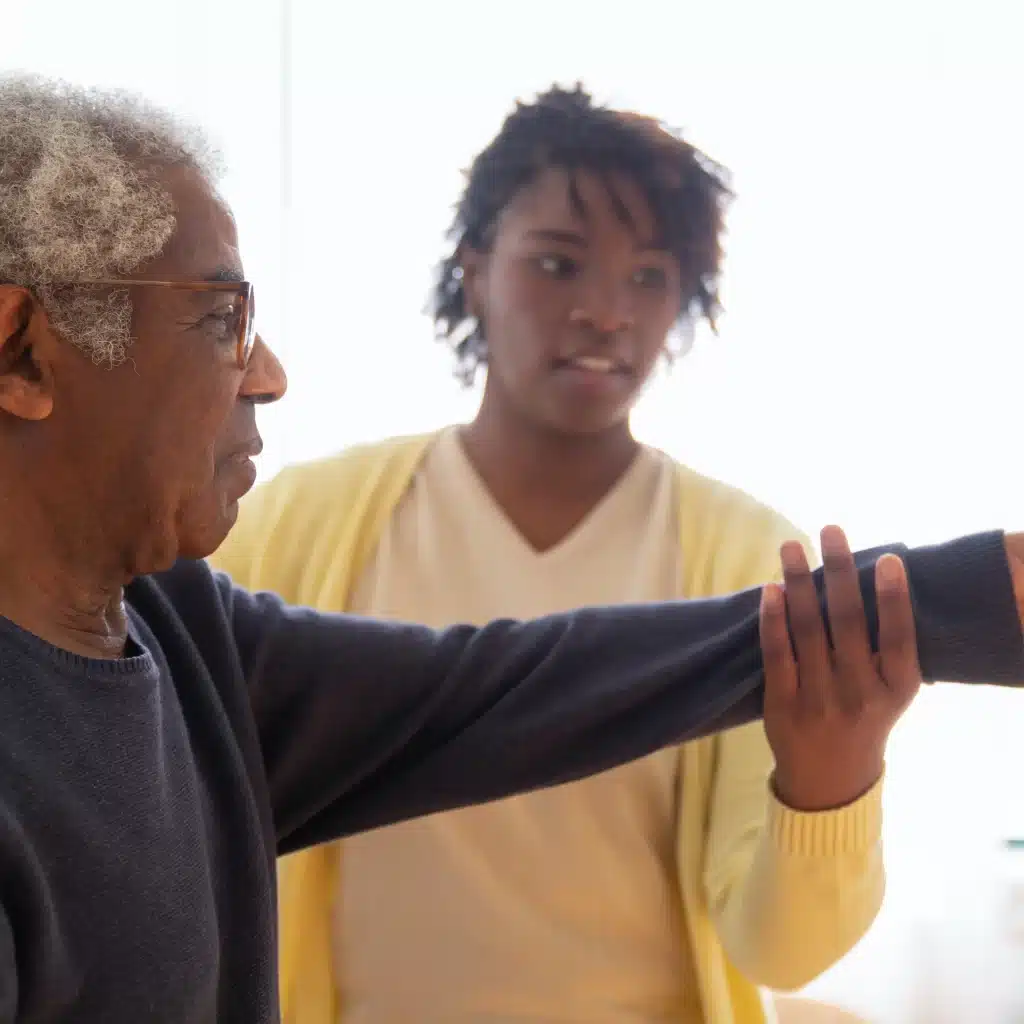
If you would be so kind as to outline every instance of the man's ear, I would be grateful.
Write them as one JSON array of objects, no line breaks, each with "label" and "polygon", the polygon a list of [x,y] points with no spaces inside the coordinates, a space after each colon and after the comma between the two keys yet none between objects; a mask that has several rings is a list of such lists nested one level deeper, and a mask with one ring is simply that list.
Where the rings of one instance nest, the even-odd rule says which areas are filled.
[{"label": "man's ear", "polygon": [[0,410],[22,420],[39,421],[47,418],[53,410],[53,375],[48,355],[54,338],[44,311],[36,298],[27,289],[10,285],[0,285]]}]

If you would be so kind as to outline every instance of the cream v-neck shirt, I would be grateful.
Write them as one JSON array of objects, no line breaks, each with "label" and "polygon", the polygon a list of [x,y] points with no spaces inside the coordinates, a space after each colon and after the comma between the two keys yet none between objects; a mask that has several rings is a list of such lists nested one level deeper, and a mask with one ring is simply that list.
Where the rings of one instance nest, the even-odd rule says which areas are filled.
[{"label": "cream v-neck shirt", "polygon": [[[678,753],[670,749],[592,779],[492,804],[393,826],[344,841],[335,936],[346,1024],[506,1024],[530,1022],[610,1024],[699,1021],[682,918],[674,857],[678,791]],[[528,618],[585,605],[649,601],[679,597],[680,560],[673,462],[660,452],[643,448],[617,485],[562,543],[539,554],[505,517],[465,455],[455,428],[441,433],[384,533],[375,558],[356,588],[353,611],[440,626],[505,617]]]}]

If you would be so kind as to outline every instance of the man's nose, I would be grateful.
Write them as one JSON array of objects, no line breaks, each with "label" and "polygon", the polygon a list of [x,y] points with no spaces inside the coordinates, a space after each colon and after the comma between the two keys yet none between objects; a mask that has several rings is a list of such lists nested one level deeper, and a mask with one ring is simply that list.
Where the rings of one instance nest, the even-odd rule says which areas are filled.
[{"label": "man's nose", "polygon": [[282,364],[261,336],[257,335],[250,360],[242,384],[241,395],[254,401],[263,404],[275,402],[282,398],[288,387],[287,377]]}]

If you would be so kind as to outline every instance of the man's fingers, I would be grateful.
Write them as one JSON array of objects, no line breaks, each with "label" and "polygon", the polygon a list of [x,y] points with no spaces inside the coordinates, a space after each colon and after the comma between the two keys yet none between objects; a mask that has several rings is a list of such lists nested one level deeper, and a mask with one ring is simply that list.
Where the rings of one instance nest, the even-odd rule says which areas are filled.
[{"label": "man's fingers", "polygon": [[869,637],[857,569],[845,535],[839,527],[830,526],[822,529],[821,536],[825,585],[835,664],[837,684],[850,700],[857,701],[864,690],[875,676]]},{"label": "man's fingers", "polygon": [[1024,533],[1007,533],[1004,538],[1004,542],[1010,567],[1015,598],[1018,610],[1018,615],[1023,629],[1024,627]]},{"label": "man's fingers", "polygon": [[783,704],[795,698],[798,686],[798,672],[790,640],[785,598],[781,589],[777,584],[769,584],[763,588],[759,612],[760,643],[763,657],[765,677],[765,706]]},{"label": "man's fingers", "polygon": [[780,551],[785,583],[785,597],[794,650],[798,667],[798,683],[802,697],[813,704],[822,706],[827,702],[831,683],[832,661],[821,612],[820,602],[804,549],[800,543],[793,541],[783,545]]},{"label": "man's fingers", "polygon": [[915,694],[921,679],[916,640],[916,632],[905,567],[897,556],[888,554],[881,557],[876,566],[876,586],[879,620],[879,658],[882,676],[893,692],[903,701],[909,701]]}]

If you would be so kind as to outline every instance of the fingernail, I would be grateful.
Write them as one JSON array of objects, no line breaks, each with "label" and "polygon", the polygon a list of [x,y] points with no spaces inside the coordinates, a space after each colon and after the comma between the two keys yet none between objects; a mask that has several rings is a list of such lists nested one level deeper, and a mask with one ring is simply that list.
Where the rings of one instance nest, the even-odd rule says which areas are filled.
[{"label": "fingernail", "polygon": [[902,587],[904,580],[904,569],[902,561],[895,555],[888,554],[881,557],[877,564],[877,580],[880,587],[888,591],[898,590]]},{"label": "fingernail", "polygon": [[786,542],[780,549],[780,555],[783,567],[786,571],[800,571],[805,566],[805,557],[802,546],[797,542]]},{"label": "fingernail", "polygon": [[781,611],[783,604],[783,596],[781,588],[777,585],[773,584],[769,584],[764,587],[762,594],[762,601],[766,611],[773,614]]},{"label": "fingernail", "polygon": [[846,545],[845,536],[842,530],[836,526],[827,526],[822,529],[820,536],[823,554],[838,554],[844,552]]}]

